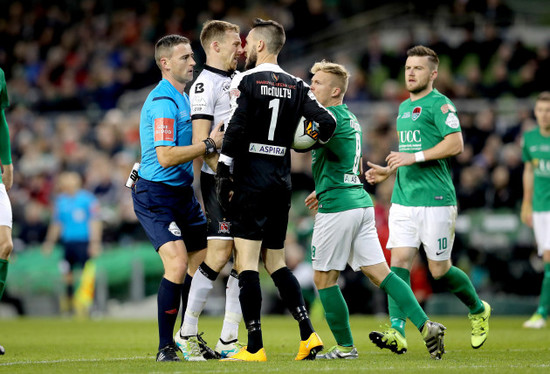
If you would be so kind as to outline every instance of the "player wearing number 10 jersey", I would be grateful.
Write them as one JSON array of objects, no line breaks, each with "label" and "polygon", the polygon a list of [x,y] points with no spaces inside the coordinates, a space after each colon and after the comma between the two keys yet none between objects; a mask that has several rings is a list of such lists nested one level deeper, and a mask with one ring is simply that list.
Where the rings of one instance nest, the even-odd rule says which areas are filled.
[{"label": "player wearing number 10 jersey", "polygon": [[522,325],[527,328],[541,328],[546,326],[546,321],[550,312],[550,233],[548,229],[550,225],[550,91],[540,92],[536,101],[534,111],[538,127],[524,133],[523,138],[523,158],[525,165],[523,176],[523,199],[521,209],[521,220],[529,226],[533,227],[539,256],[542,256],[544,264],[544,275],[541,289],[539,305],[533,316]]},{"label": "player wearing number 10 jersey", "polygon": [[[399,152],[391,152],[386,159],[388,166],[384,167],[370,163],[366,176],[368,183],[379,183],[397,170],[397,176],[393,191],[389,216],[390,235],[386,246],[392,250],[391,269],[406,282],[410,282],[410,270],[421,243],[426,254],[431,275],[445,288],[456,295],[470,309],[469,317],[472,327],[471,346],[476,349],[482,346],[488,337],[491,306],[479,298],[472,283],[466,274],[451,263],[451,256],[457,212],[455,192],[451,179],[448,158],[461,153],[463,149],[463,140],[456,109],[452,102],[432,86],[437,76],[439,59],[435,51],[423,46],[415,46],[407,51],[407,58],[405,66],[405,83],[411,97],[400,105],[396,124],[399,140]],[[380,347],[387,348],[398,345],[402,354],[406,349],[405,330],[406,313],[397,306],[397,301],[390,297],[388,301],[391,324],[389,331],[371,333],[371,340]]]}]

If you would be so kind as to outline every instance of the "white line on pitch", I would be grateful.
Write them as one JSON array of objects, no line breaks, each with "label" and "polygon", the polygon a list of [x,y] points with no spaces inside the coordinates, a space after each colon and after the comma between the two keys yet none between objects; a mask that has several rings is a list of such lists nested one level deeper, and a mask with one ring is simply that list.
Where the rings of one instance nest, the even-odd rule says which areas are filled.
[{"label": "white line on pitch", "polygon": [[109,358],[103,359],[66,359],[54,360],[32,361],[17,361],[4,363],[0,363],[0,366],[27,365],[32,364],[45,364],[60,363],[83,362],[91,362],[114,361],[124,361],[144,359],[150,358],[150,356],[137,356],[135,357]]}]

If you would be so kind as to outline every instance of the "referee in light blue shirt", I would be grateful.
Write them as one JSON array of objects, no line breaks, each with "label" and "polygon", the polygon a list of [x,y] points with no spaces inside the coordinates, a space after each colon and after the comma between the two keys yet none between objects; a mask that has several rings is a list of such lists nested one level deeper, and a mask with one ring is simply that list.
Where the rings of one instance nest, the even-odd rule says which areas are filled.
[{"label": "referee in light blue shirt", "polygon": [[[203,142],[193,145],[189,100],[184,91],[187,82],[192,80],[195,63],[189,39],[178,35],[169,35],[160,39],[155,46],[155,60],[162,73],[162,79],[147,97],[142,109],[140,121],[140,135],[142,159],[138,179],[132,188],[132,195],[135,212],[148,237],[161,258],[164,266],[164,276],[160,283],[157,302],[158,312],[159,343],[156,361],[180,361],[173,338],[174,327],[180,307],[180,301],[187,304],[188,286],[184,288],[184,282],[189,285],[192,276],[204,258],[206,246],[206,220],[192,188],[193,176],[192,159],[214,152],[221,144],[223,136],[218,126],[212,131],[211,136]],[[186,272],[189,276],[186,281]]]},{"label": "referee in light blue shirt", "polygon": [[52,222],[49,227],[43,247],[45,254],[51,253],[55,243],[60,239],[63,247],[65,264],[64,270],[67,298],[67,305],[62,306],[67,310],[71,310],[74,287],[73,271],[77,268],[83,268],[88,259],[98,254],[101,248],[102,224],[98,217],[99,211],[99,203],[93,194],[81,188],[82,183],[80,175],[74,172],[65,172],[60,175],[58,181],[60,193],[54,201]]}]

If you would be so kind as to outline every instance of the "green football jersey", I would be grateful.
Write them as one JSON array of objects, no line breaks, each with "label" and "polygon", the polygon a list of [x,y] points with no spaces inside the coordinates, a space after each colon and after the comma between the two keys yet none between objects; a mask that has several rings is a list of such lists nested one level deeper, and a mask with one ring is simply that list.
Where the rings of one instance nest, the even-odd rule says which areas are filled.
[{"label": "green football jersey", "polygon": [[[12,164],[11,155],[9,134],[9,130],[4,120],[0,121],[0,158],[3,164]],[[9,102],[5,76],[4,72],[0,67],[0,110],[4,111],[3,110],[9,106]],[[2,183],[2,173],[0,173],[0,183]]]},{"label": "green football jersey", "polygon": [[[399,152],[414,153],[432,148],[443,140],[446,135],[461,131],[460,125],[454,104],[445,96],[435,89],[424,97],[413,102],[409,99],[400,104],[396,127],[399,143]],[[449,159],[442,159],[417,163],[407,166],[398,167],[397,175],[392,196],[392,203],[408,206],[447,206],[456,205],[456,195],[451,176]]]},{"label": "green football jersey", "polygon": [[541,134],[538,127],[525,133],[523,137],[523,162],[532,162],[534,173],[533,211],[541,212],[542,211],[550,211],[550,137],[546,137]]},{"label": "green football jersey", "polygon": [[4,72],[0,67],[0,109],[6,109],[9,105],[9,100],[6,85],[6,81]]},{"label": "green football jersey", "polygon": [[334,114],[337,123],[337,127],[333,136],[325,145],[317,149],[312,150],[312,170],[315,183],[317,197],[319,202],[319,213],[331,213],[364,207],[373,207],[372,199],[364,189],[359,177],[362,148],[362,130],[355,116],[349,110],[346,104],[326,108]]}]

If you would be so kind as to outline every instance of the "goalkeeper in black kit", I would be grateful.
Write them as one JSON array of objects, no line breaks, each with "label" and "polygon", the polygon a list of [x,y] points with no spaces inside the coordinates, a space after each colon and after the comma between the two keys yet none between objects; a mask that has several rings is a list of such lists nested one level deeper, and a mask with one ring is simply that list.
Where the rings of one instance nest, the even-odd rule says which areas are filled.
[{"label": "goalkeeper in black kit", "polygon": [[318,142],[322,144],[328,141],[337,127],[333,115],[319,104],[306,83],[282,70],[277,63],[277,57],[285,42],[284,28],[277,22],[257,19],[246,39],[246,72],[238,75],[232,81],[230,92],[233,112],[225,134],[216,176],[218,198],[221,204],[228,209],[231,219],[236,251],[236,268],[239,273],[240,300],[243,316],[248,332],[248,346],[227,360],[236,361],[267,361],[266,352],[263,346],[260,317],[261,295],[258,267],[260,255],[282,298],[299,325],[301,341],[296,360],[314,359],[323,346],[321,339],[314,330],[306,310],[299,283],[286,266],[284,248],[291,197],[290,150],[298,120],[303,116],[318,123]]}]

